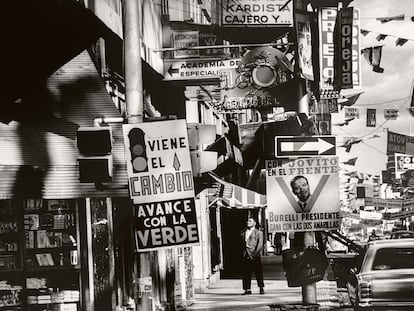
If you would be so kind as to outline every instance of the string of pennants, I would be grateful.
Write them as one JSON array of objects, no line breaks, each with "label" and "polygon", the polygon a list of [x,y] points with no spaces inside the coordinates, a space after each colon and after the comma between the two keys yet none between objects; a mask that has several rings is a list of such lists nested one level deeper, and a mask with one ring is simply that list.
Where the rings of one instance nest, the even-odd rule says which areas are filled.
[{"label": "string of pennants", "polygon": [[[383,45],[379,45],[375,46],[362,49],[361,52],[364,57],[367,61],[372,67],[374,72],[380,73],[384,73],[384,68],[380,67],[381,60],[382,56],[382,49]],[[408,41],[414,41],[414,39],[404,38],[390,34],[386,34],[370,30],[362,29],[361,28],[360,32],[363,36],[367,36],[370,32],[371,33],[377,34],[376,39],[379,42],[384,40],[388,37],[396,38],[395,45],[397,46],[401,46],[405,45]],[[376,18],[383,23],[395,20],[404,20],[404,15],[398,15],[398,16],[386,18]],[[414,17],[410,18],[414,20]]]}]

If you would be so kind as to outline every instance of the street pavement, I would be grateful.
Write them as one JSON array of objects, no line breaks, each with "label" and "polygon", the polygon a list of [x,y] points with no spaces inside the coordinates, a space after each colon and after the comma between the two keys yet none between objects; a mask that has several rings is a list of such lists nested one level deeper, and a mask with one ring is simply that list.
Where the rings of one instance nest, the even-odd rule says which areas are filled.
[{"label": "street pavement", "polygon": [[[256,310],[277,311],[281,309],[277,308],[272,309],[269,305],[273,304],[278,305],[300,305],[302,300],[301,291],[301,287],[289,288],[287,282],[281,270],[281,259],[278,255],[272,257],[264,258],[263,263],[263,268],[265,276],[265,295],[260,295],[255,278],[252,279],[252,295],[242,295],[242,282],[240,278],[222,279],[201,292],[195,293],[194,302],[192,305],[185,307],[189,311],[199,311],[204,310],[211,311],[222,310],[226,311],[237,310]],[[326,279],[317,283],[317,301],[320,306],[318,310],[353,310],[351,308],[343,306],[346,294],[337,290],[336,282],[332,280],[332,276]],[[302,309],[294,309],[298,311]]]},{"label": "street pavement", "polygon": [[[270,304],[300,304],[302,299],[301,296],[301,288],[289,288],[286,281],[282,280],[265,280],[265,295],[259,295],[259,290],[256,286],[252,286],[252,295],[242,295],[241,280],[230,279],[232,280],[221,280],[206,290],[202,293],[196,293],[194,299],[195,303],[187,308],[187,310],[206,310],[210,311],[221,310],[264,310],[271,311]],[[322,281],[317,283],[317,300],[320,305],[319,310],[340,310],[340,305],[336,285],[334,281]]]}]

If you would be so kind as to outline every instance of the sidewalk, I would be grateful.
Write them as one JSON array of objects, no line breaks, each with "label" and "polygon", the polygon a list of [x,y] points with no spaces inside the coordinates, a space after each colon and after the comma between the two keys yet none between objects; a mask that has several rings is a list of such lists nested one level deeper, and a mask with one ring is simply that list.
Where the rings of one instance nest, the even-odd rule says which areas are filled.
[{"label": "sidewalk", "polygon": [[[262,310],[270,311],[269,304],[288,304],[301,303],[301,288],[288,288],[286,280],[265,280],[265,295],[259,295],[257,286],[252,279],[252,290],[253,294],[245,296],[241,295],[242,291],[241,280],[230,279],[232,280],[221,280],[202,293],[196,293],[194,299],[194,304],[186,308],[186,310],[206,310],[211,311],[226,310]],[[338,295],[336,289],[336,283],[332,281],[322,281],[317,283],[317,295],[320,306],[319,310],[339,310]]]}]

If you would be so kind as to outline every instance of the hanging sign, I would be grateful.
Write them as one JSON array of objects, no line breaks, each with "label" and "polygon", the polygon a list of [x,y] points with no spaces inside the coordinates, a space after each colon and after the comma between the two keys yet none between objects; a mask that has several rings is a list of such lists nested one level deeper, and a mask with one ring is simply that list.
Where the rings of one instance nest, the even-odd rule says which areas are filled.
[{"label": "hanging sign", "polygon": [[407,171],[408,170],[413,170],[414,168],[414,156],[412,155],[405,154],[399,153],[395,153],[394,158],[395,156],[395,177],[397,178],[401,178],[401,175]]},{"label": "hanging sign", "polygon": [[268,107],[274,107],[278,105],[278,103],[275,98],[268,95],[264,94],[259,96],[253,95],[254,96],[236,97],[232,97],[224,96],[223,101],[221,102],[217,102],[211,103],[213,107],[218,113],[233,112],[237,112],[242,110],[251,109],[258,109]]},{"label": "hanging sign", "polygon": [[195,208],[193,179],[186,125],[185,119],[168,121],[123,125],[126,160],[130,194],[135,205],[136,243],[139,252],[181,245],[195,244],[199,242],[196,213]]},{"label": "hanging sign", "polygon": [[376,109],[367,109],[366,124],[367,127],[376,127]]},{"label": "hanging sign", "polygon": [[[194,47],[199,45],[199,31],[178,31],[172,33],[173,39],[173,44],[174,48],[179,48]],[[195,50],[188,50],[185,49],[181,50],[174,50],[174,58],[184,58],[199,57],[200,55],[199,50],[193,49]]]},{"label": "hanging sign", "polygon": [[268,203],[268,207],[266,211],[269,229],[269,232],[304,231],[333,230],[339,229],[340,225],[340,205],[339,194],[338,157],[328,157],[324,158],[302,158],[279,164],[275,161],[266,161],[266,187]]},{"label": "hanging sign", "polygon": [[295,19],[298,53],[298,63],[302,73],[305,78],[312,81],[314,80],[313,70],[312,49],[312,42],[311,29],[310,18],[308,14],[297,13],[295,15]]},{"label": "hanging sign", "polygon": [[387,155],[389,155],[397,153],[410,154],[414,154],[414,137],[401,134],[389,131],[387,133]]},{"label": "hanging sign", "polygon": [[336,140],[335,136],[275,136],[275,154],[277,158],[290,157],[307,157],[327,155],[329,156],[336,155]]},{"label": "hanging sign", "polygon": [[[216,34],[209,32],[200,32],[199,35],[199,45],[202,46],[208,46],[223,45],[224,41],[223,40],[218,38]],[[200,56],[205,58],[212,57],[220,56],[221,57],[225,55],[225,50],[222,48],[210,48],[206,49],[200,49]]]},{"label": "hanging sign", "polygon": [[384,109],[384,118],[387,120],[396,120],[398,118],[399,110],[397,109]]},{"label": "hanging sign", "polygon": [[222,73],[233,68],[237,68],[240,62],[240,59],[219,60],[215,59],[193,59],[195,60],[169,61],[165,61],[165,72],[164,76],[165,80],[191,80],[208,79],[219,78],[222,74]]},{"label": "hanging sign", "polygon": [[284,26],[284,27],[293,25],[293,1],[289,0],[275,0],[271,1],[265,0],[222,0],[222,26],[234,26],[253,25],[258,26],[263,25]]},{"label": "hanging sign", "polygon": [[335,30],[334,59],[334,73],[335,79],[334,83],[336,89],[346,89],[353,88],[353,47],[352,43],[353,39],[353,7],[349,7],[343,8],[338,12],[336,19]]},{"label": "hanging sign", "polygon": [[345,119],[352,118],[359,119],[359,108],[347,107],[345,107]]},{"label": "hanging sign", "polygon": [[309,109],[309,113],[310,115],[319,114],[327,114],[334,113],[338,112],[338,101],[335,97],[330,99],[322,99],[318,102],[312,105]]},{"label": "hanging sign", "polygon": [[[334,71],[334,29],[336,20],[337,10],[336,8],[331,8],[328,7],[319,9],[319,24],[320,58],[320,87],[322,90],[327,89],[333,89]],[[352,80],[353,88],[361,88],[361,73],[360,64],[361,60],[360,53],[360,21],[359,23],[360,14],[359,10],[354,8],[353,13],[352,48],[352,73],[353,71]]]}]

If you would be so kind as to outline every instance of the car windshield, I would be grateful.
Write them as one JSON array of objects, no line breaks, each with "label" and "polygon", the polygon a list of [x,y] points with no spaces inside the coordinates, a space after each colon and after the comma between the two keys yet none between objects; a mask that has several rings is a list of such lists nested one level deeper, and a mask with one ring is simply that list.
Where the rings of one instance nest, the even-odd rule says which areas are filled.
[{"label": "car windshield", "polygon": [[378,250],[375,255],[372,268],[374,270],[402,269],[410,268],[414,268],[414,248],[404,248],[383,248]]}]

